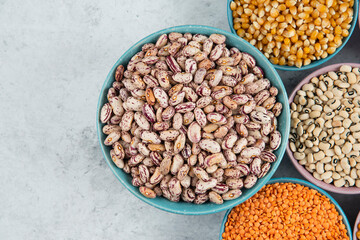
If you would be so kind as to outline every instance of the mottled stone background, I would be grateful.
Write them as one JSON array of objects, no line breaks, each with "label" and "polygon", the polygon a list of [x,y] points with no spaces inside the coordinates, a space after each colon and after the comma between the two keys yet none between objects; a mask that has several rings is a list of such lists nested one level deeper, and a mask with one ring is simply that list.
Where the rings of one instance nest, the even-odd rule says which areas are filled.
[{"label": "mottled stone background", "polygon": [[[106,75],[117,59],[134,43],[153,32],[171,26],[187,24],[202,24],[229,30],[226,15],[226,1],[185,0],[137,1],[106,1],[36,0],[30,1],[0,0],[0,192],[0,239],[25,239],[29,240],[46,239],[160,239],[217,239],[224,212],[203,216],[186,216],[171,214],[149,206],[130,194],[117,180],[105,163],[99,147],[95,130],[95,118],[98,95]],[[360,62],[360,30],[356,26],[355,32],[349,42],[339,54],[326,64],[345,62]],[[344,209],[352,226],[359,209],[360,196],[344,196],[332,194]],[[280,72],[289,94],[297,83],[311,71]],[[275,176],[300,177],[286,156]]]}]

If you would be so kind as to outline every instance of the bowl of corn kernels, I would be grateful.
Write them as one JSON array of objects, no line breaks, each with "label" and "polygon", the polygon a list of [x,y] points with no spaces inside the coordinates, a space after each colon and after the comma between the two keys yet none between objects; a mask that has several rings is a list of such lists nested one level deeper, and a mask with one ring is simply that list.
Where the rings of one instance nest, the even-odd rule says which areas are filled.
[{"label": "bowl of corn kernels", "polygon": [[337,54],[345,45],[353,32],[357,21],[359,4],[359,0],[347,0],[343,1],[335,0],[318,0],[314,1],[306,0],[299,1],[293,0],[257,0],[253,1],[247,0],[228,0],[227,12],[229,25],[232,32],[242,38],[249,42],[263,53],[272,63],[276,69],[283,70],[301,70],[313,68],[327,61]]},{"label": "bowl of corn kernels", "polygon": [[251,198],[243,203],[227,211],[221,226],[219,240],[226,240],[249,239],[298,239],[302,240],[309,239],[335,239],[350,240],[352,234],[348,219],[338,203],[325,191],[306,181],[293,178],[277,178],[271,180],[256,194]]},{"label": "bowl of corn kernels", "polygon": [[354,228],[353,239],[356,240],[360,240],[360,211],[355,222]]}]

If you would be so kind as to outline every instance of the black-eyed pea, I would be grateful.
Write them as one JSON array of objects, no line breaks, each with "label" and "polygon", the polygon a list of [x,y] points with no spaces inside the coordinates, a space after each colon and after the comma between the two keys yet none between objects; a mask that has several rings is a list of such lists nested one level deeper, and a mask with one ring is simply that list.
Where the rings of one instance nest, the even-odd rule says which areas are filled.
[{"label": "black-eyed pea", "polygon": [[349,65],[342,65],[339,70],[341,72],[346,72],[347,73],[352,71],[352,67]]},{"label": "black-eyed pea", "polygon": [[305,157],[305,153],[301,152],[295,152],[294,155],[295,159],[300,160],[304,159]]}]

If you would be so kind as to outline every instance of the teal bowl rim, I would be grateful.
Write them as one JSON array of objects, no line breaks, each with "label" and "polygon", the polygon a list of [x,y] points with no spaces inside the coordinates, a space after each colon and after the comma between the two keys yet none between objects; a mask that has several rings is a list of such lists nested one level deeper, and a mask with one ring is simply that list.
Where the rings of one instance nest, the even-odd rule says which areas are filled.
[{"label": "teal bowl rim", "polygon": [[[337,48],[335,52],[327,57],[323,59],[312,61],[309,65],[303,66],[300,68],[298,68],[294,66],[282,66],[277,64],[273,64],[271,63],[275,68],[279,70],[290,71],[296,71],[305,70],[317,67],[322,64],[326,62],[335,56],[346,44],[350,38],[354,31],[356,25],[358,25],[359,0],[355,0],[353,8],[354,10],[353,20],[352,20],[350,29],[349,30],[349,34],[344,40],[341,46]],[[228,22],[231,32],[240,38],[236,33],[236,32],[233,26],[233,20],[232,11],[230,8],[230,3],[234,0],[227,0],[227,14]]]},{"label": "teal bowl rim", "polygon": [[[345,213],[344,212],[341,207],[331,195],[324,190],[318,187],[310,182],[300,179],[294,178],[274,178],[269,181],[266,185],[277,183],[280,183],[289,182],[302,185],[316,190],[330,199],[331,203],[333,203],[335,206],[337,210],[341,215],[343,217],[343,221],[347,229],[349,237],[350,240],[353,240],[352,235],[352,230],[350,226],[350,224]],[[219,239],[222,240],[222,233],[224,232],[225,226],[228,216],[232,209],[231,207],[226,213],[223,219],[220,230]]]},{"label": "teal bowl rim", "polygon": [[[101,150],[106,162],[115,176],[121,183],[127,189],[134,195],[141,200],[152,206],[165,211],[178,214],[191,215],[198,215],[211,214],[226,210],[245,201],[252,196],[265,185],[275,172],[280,164],[286,150],[287,141],[290,131],[290,111],[286,89],[279,75],[272,65],[265,56],[261,54],[261,52],[246,41],[233,35],[227,31],[209,26],[199,25],[181,25],[160,30],[147,36],[136,43],[127,50],[115,63],[108,74],[100,92],[97,105],[96,120],[97,134]],[[257,59],[260,58],[267,63],[268,68],[267,71],[274,75],[283,95],[284,100],[283,107],[283,111],[280,115],[285,114],[285,123],[284,130],[280,131],[283,135],[281,145],[277,152],[277,160],[272,164],[271,168],[266,176],[258,181],[254,188],[246,189],[247,199],[240,198],[228,201],[221,205],[217,205],[212,203],[207,203],[200,205],[192,204],[196,208],[195,206],[203,206],[206,204],[213,205],[203,210],[185,210],[181,209],[177,206],[173,208],[171,207],[174,203],[167,200],[166,204],[152,202],[155,199],[150,199],[145,197],[139,192],[138,188],[131,185],[131,182],[120,176],[116,171],[117,168],[110,158],[108,158],[106,152],[108,150],[103,143],[102,136],[104,136],[102,129],[103,124],[99,121],[101,107],[100,104],[107,93],[106,87],[109,81],[113,82],[113,75],[116,68],[131,52],[136,53],[135,49],[140,49],[143,44],[148,43],[150,38],[175,31],[182,32],[194,32],[199,31],[200,28],[208,31],[208,35],[212,33],[219,33],[224,35],[228,38],[238,42],[245,48],[252,48],[252,50],[258,53],[258,56],[253,56]],[[260,67],[264,69],[264,65]]]}]

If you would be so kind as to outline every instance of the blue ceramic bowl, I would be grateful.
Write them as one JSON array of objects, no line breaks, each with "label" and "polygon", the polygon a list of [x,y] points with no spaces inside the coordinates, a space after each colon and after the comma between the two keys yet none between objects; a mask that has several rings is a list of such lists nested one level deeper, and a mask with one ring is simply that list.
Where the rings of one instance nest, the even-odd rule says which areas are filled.
[{"label": "blue ceramic bowl", "polygon": [[[273,64],[273,65],[276,69],[288,71],[294,71],[310,69],[318,66],[326,62],[336,55],[345,45],[348,41],[352,34],[357,23],[359,7],[359,0],[355,0],[353,8],[354,12],[353,18],[350,29],[348,30],[349,32],[349,36],[345,38],[343,38],[343,42],[341,46],[337,48],[335,52],[327,57],[323,59],[312,61],[309,65],[303,66],[299,68],[295,66],[285,66],[287,65],[281,66],[282,65]],[[233,0],[227,0],[227,15],[229,26],[231,30],[231,32],[238,36],[233,26],[233,18],[232,11],[230,8],[230,4]]]},{"label": "blue ceramic bowl", "polygon": [[[346,227],[350,240],[352,240],[352,233],[350,225],[348,220],[345,214],[339,204],[325,191],[311,183],[304,180],[293,178],[274,178],[276,179],[272,179],[266,184],[283,183],[287,183],[289,182],[302,185],[316,190],[330,199],[330,202],[334,204],[337,210],[343,218],[343,221]],[[223,220],[220,231],[219,238],[221,240],[222,240],[222,233],[224,232],[225,228],[225,224],[227,221],[228,216],[230,213],[232,209],[229,209],[226,213]]]},{"label": "blue ceramic bowl", "polygon": [[[97,107],[96,124],[98,137],[101,149],[107,163],[112,171],[121,183],[133,194],[145,202],[153,206],[166,211],[181,214],[193,215],[210,214],[226,210],[245,201],[256,193],[271,177],[279,166],[285,151],[290,127],[290,114],[287,93],[281,79],[272,65],[257,49],[244,40],[226,31],[212,27],[195,25],[185,25],[165,29],[154,33],[146,37],[135,44],[119,58],[110,71],[105,81],[101,90]],[[225,201],[223,205],[218,205],[211,203],[206,203],[201,205],[197,205],[192,203],[180,202],[172,202],[164,198],[160,197],[153,199],[145,198],[139,191],[139,189],[131,184],[131,176],[115,166],[110,157],[110,147],[104,145],[103,143],[106,136],[102,131],[104,125],[99,121],[99,116],[101,108],[107,101],[107,90],[111,87],[114,80],[114,75],[116,67],[122,63],[125,67],[133,55],[140,51],[143,44],[152,42],[155,43],[158,37],[162,34],[171,32],[192,33],[198,33],[208,35],[215,33],[223,34],[227,37],[226,44],[232,47],[236,47],[242,51],[247,52],[255,57],[258,66],[262,68],[266,77],[271,81],[272,85],[279,89],[277,100],[283,104],[283,112],[278,118],[278,126],[283,140],[279,148],[275,153],[278,160],[272,164],[271,168],[266,176],[258,181],[252,189],[244,190],[243,195],[237,199],[229,201]]]}]

